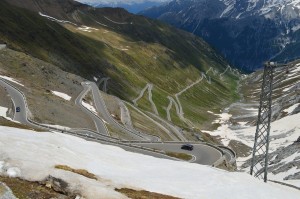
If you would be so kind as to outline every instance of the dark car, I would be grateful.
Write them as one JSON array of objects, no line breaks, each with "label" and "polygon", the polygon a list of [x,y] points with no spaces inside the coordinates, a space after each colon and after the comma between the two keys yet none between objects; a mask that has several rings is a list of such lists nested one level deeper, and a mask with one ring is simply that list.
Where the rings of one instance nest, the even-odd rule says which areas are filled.
[{"label": "dark car", "polygon": [[20,112],[20,107],[16,107],[16,112]]},{"label": "dark car", "polygon": [[181,149],[186,150],[192,151],[193,149],[193,145],[189,144],[185,144],[181,146]]}]

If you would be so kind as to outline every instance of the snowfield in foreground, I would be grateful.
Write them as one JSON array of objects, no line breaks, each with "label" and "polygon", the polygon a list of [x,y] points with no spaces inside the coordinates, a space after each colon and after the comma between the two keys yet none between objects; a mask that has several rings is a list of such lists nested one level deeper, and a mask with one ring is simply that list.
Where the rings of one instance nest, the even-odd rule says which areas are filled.
[{"label": "snowfield in foreground", "polygon": [[[264,183],[244,173],[232,173],[202,165],[156,158],[149,156],[127,152],[120,148],[86,141],[72,136],[53,133],[38,133],[33,131],[4,127],[0,126],[0,171],[2,174],[34,181],[41,181],[49,175],[62,179],[69,183],[69,189],[81,192],[84,197],[93,199],[100,198],[127,198],[114,190],[114,188],[130,188],[138,190],[145,190],[190,199],[194,198],[225,199],[247,199],[286,198],[293,199],[299,198],[299,191],[294,189],[279,185],[270,183]],[[54,166],[59,164],[66,165],[76,169],[85,169],[97,176],[99,180],[93,180],[77,174],[62,170],[55,169]]]}]

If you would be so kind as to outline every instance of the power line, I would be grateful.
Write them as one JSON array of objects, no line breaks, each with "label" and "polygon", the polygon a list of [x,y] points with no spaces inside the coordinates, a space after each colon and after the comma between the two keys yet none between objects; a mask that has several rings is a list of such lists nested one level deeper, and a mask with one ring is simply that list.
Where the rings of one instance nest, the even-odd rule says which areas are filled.
[{"label": "power line", "polygon": [[261,88],[260,103],[257,123],[254,144],[253,150],[250,170],[250,174],[267,182],[267,178],[268,164],[269,161],[268,156],[270,138],[270,132],[272,116],[272,96],[274,76],[274,71],[279,72],[284,71],[288,74],[290,66],[293,66],[293,63],[287,64],[284,62],[278,63],[280,62],[265,62],[264,67],[263,80]]}]

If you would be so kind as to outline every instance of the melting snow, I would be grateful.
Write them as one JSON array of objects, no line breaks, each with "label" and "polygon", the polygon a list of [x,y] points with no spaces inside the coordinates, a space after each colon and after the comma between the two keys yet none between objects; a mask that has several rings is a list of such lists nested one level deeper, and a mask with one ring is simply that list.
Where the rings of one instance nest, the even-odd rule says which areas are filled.
[{"label": "melting snow", "polygon": [[48,18],[49,20],[61,23],[68,23],[76,26],[78,25],[74,23],[69,21],[61,20],[55,18],[41,13],[40,11],[39,14],[40,16]]},{"label": "melting snow", "polygon": [[[5,107],[1,107],[0,105],[0,116],[6,118],[8,118],[6,114],[8,110],[9,109]],[[10,117],[9,120],[11,120]]]},{"label": "melting snow", "polygon": [[300,103],[296,103],[298,104],[295,104],[286,109],[282,110],[285,112],[287,112],[287,114],[289,114],[293,112],[300,104]]},{"label": "melting snow", "polygon": [[19,168],[15,167],[11,167],[9,168],[8,168],[6,172],[9,177],[20,177],[21,175],[21,170]]},{"label": "melting snow", "polygon": [[297,152],[292,155],[280,161],[286,163],[290,162],[294,160],[298,157],[300,157],[300,152]]},{"label": "melting snow", "polygon": [[98,31],[98,29],[86,26],[82,26],[80,27],[79,27],[76,29],[86,32]]},{"label": "melting snow", "polygon": [[[280,119],[271,123],[271,128],[270,135],[271,139],[270,146],[270,152],[274,151],[280,146],[287,146],[291,144],[296,141],[300,134],[300,113],[296,114],[290,115]],[[225,114],[221,114],[221,118],[218,122],[222,125],[216,130],[211,132],[209,131],[204,131],[209,133],[214,136],[221,136],[223,144],[227,146],[231,140],[236,140],[241,142],[251,147],[253,146],[254,137],[256,129],[256,127],[254,126],[242,129],[234,130],[230,128],[229,121],[229,117],[227,113]]]},{"label": "melting snow", "polygon": [[51,91],[51,93],[66,100],[69,101],[70,101],[72,97],[64,93],[56,91]]},{"label": "melting snow", "polygon": [[10,81],[24,87],[25,86],[16,80],[10,77],[4,76],[5,75],[0,75],[0,78],[2,78],[6,80]]},{"label": "melting snow", "polygon": [[[149,156],[127,152],[120,148],[86,141],[72,136],[54,133],[37,133],[32,131],[5,127],[0,127],[1,167],[0,172],[5,175],[19,176],[25,179],[33,181],[39,181],[44,179],[50,175],[54,177],[62,179],[68,183],[70,189],[82,193],[82,197],[95,199],[100,198],[126,198],[113,189],[125,187],[140,190],[145,190],[183,198],[195,199],[202,198],[218,199],[220,198],[241,199],[263,199],[267,198],[278,199],[286,198],[293,199],[299,198],[299,191],[283,186],[263,182],[245,173],[233,172],[228,172],[207,166],[202,165],[156,158]],[[54,168],[58,164],[67,165],[75,169],[85,169],[98,177],[98,180],[89,179],[83,176],[63,170],[59,170]]]},{"label": "melting snow", "polygon": [[95,108],[93,108],[95,107],[91,105],[83,101],[82,100],[82,105],[91,111],[97,114],[97,112]]}]

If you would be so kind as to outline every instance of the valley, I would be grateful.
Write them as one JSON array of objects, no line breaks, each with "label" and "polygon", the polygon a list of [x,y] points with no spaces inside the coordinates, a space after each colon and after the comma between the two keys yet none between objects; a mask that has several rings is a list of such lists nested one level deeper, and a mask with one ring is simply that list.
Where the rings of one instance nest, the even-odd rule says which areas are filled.
[{"label": "valley", "polygon": [[[297,199],[299,186],[299,123],[300,99],[299,95],[300,65],[297,60],[289,63],[289,68],[275,69],[271,132],[269,182],[264,184],[248,174],[251,158],[262,80],[262,69],[245,75],[199,37],[158,21],[132,14],[120,8],[96,8],[70,0],[13,0],[0,2],[0,177],[0,193],[23,198],[36,198],[33,193],[48,194],[60,198],[150,198],[149,194],[161,198],[198,198],[203,195],[207,198],[240,198],[239,192],[245,193],[246,198],[281,198],[285,196]],[[256,196],[249,191],[249,184],[258,191]],[[183,147],[187,144],[192,145],[192,151]],[[289,186],[280,186],[272,182],[283,183]],[[223,15],[230,13],[228,6]],[[33,187],[26,190],[20,185]],[[37,187],[36,182],[43,188]]]}]

